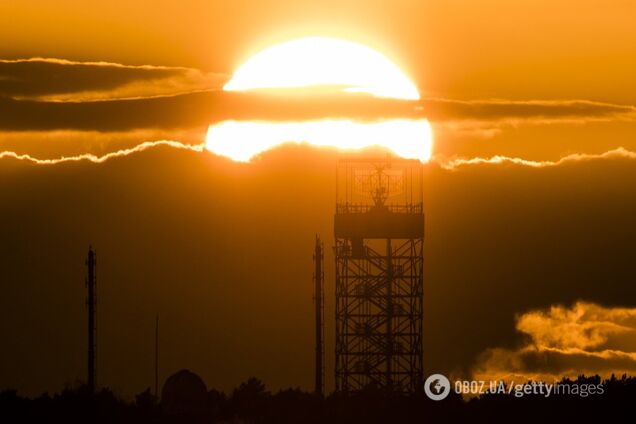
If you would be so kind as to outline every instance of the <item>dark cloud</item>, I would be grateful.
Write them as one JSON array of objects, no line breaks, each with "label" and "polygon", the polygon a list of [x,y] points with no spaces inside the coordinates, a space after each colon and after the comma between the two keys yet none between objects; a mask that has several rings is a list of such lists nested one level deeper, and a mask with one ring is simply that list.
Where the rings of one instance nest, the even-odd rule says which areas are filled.
[{"label": "dark cloud", "polygon": [[121,100],[90,102],[57,102],[25,101],[5,98],[0,100],[0,110],[7,111],[0,116],[0,127],[5,130],[20,130],[24,131],[66,129],[106,131],[119,131],[142,128],[171,128],[188,126],[203,125],[205,121],[205,105],[208,111],[215,109],[214,102],[207,106],[210,95],[201,93],[172,97],[164,97],[149,99]]},{"label": "dark cloud", "polygon": [[0,117],[0,130],[37,130],[70,129],[109,131],[143,128],[178,128],[209,125],[214,122],[231,119],[240,120],[290,120],[331,118],[370,119],[397,117],[421,117],[422,113],[416,110],[413,102],[372,98],[365,95],[351,95],[337,94],[304,96],[294,95],[269,95],[261,93],[241,93],[215,91],[153,98],[89,102],[56,102],[24,101],[12,99],[0,99],[0,110],[6,111]]},{"label": "dark cloud", "polygon": [[333,118],[368,119],[426,117],[435,123],[441,132],[448,126],[489,134],[506,126],[528,123],[548,124],[558,122],[582,123],[599,121],[634,120],[635,110],[633,106],[577,100],[569,101],[535,101],[426,99],[416,102],[374,98],[364,95],[335,93],[334,87],[321,94],[317,90],[304,95],[276,92],[228,93],[219,90],[225,77],[188,68],[149,66],[134,66],[97,62],[73,62],[57,59],[0,60],[0,130],[30,131],[60,129],[111,131],[145,128],[181,128],[206,125],[222,120],[288,120]]},{"label": "dark cloud", "polygon": [[134,66],[103,62],[76,62],[58,59],[33,58],[20,60],[0,60],[0,97],[63,101],[78,101],[92,99],[109,99],[125,97],[147,97],[200,90],[221,88],[220,81],[228,77],[207,73],[190,68],[153,66]]},{"label": "dark cloud", "polygon": [[548,122],[558,120],[582,121],[601,119],[635,119],[636,107],[629,105],[622,105],[580,100],[526,101],[498,100],[486,100],[466,101],[447,99],[427,99],[422,102],[428,118],[435,121],[467,120],[471,121],[528,120]]},{"label": "dark cloud", "polygon": [[587,104],[576,102],[570,105],[553,105],[549,103],[540,106],[520,107],[515,103],[499,104],[491,107],[486,104],[467,105],[457,102],[424,100],[419,105],[406,101],[373,98],[365,95],[328,94],[324,95],[276,95],[261,93],[236,93],[220,91],[207,92],[149,98],[84,102],[48,102],[28,100],[0,99],[0,110],[5,111],[0,117],[0,128],[6,130],[37,130],[70,129],[110,131],[138,128],[168,128],[202,126],[227,119],[244,120],[272,120],[277,121],[334,118],[344,118],[366,120],[426,117],[434,122],[463,121],[471,122],[476,119],[487,119],[493,125],[500,125],[500,121],[514,118],[518,121],[539,122],[565,120],[585,121],[590,120],[631,119],[634,109],[629,106]]}]

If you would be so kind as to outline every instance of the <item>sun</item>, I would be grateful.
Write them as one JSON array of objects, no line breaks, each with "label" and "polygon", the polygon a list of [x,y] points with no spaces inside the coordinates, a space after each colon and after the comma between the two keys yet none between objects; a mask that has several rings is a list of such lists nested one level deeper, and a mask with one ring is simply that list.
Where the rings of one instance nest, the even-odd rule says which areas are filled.
[{"label": "sun", "polygon": [[393,119],[376,122],[357,122],[347,119],[329,120],[290,122],[237,121],[225,121],[209,127],[206,147],[214,153],[242,162],[247,162],[254,156],[284,143],[305,143],[319,147],[333,147],[347,151],[355,151],[375,146],[386,148],[398,156],[409,159],[417,159],[423,162],[430,160],[432,133],[428,120]]},{"label": "sun", "polygon": [[399,68],[383,55],[369,47],[354,42],[332,38],[320,37],[307,37],[272,46],[256,54],[238,69],[223,89],[230,91],[243,91],[253,89],[278,88],[294,88],[325,85],[332,86],[342,86],[344,91],[366,93],[379,97],[413,100],[418,100],[420,96],[416,87]]},{"label": "sun", "polygon": [[[270,47],[256,54],[238,69],[224,87],[224,91],[247,91],[267,89],[292,89],[302,93],[310,87],[312,92],[337,89],[344,96],[362,93],[372,96],[411,102],[415,108],[420,97],[417,88],[401,70],[385,56],[369,47],[350,41],[321,37],[308,37],[287,42]],[[229,120],[210,125],[206,139],[206,148],[213,153],[243,162],[250,161],[254,156],[285,143],[305,143],[310,145],[348,150],[360,150],[372,147],[384,148],[401,157],[426,162],[430,159],[432,151],[432,130],[427,119],[411,117],[369,120],[361,122],[343,116],[334,118],[299,121],[261,121]],[[307,96],[307,101],[311,101],[311,96]]]}]

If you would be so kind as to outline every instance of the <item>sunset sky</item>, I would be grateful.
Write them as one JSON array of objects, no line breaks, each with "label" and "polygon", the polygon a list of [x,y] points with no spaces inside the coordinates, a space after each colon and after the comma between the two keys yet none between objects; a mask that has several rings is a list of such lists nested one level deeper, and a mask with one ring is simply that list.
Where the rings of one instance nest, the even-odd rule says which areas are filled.
[{"label": "sunset sky", "polygon": [[[424,370],[468,377],[553,376],[636,371],[636,78],[636,4],[631,0],[529,1],[480,0],[408,1],[126,1],[7,1],[0,3],[0,283],[0,389],[10,386],[30,395],[51,391],[85,378],[84,256],[91,242],[98,252],[98,382],[128,397],[153,384],[154,316],[161,316],[161,378],[185,367],[199,373],[209,386],[227,390],[253,374],[274,388],[312,386],[312,249],[315,233],[332,247],[336,163],[345,153],[333,148],[287,145],[266,151],[247,162],[236,162],[203,149],[209,127],[226,120],[280,122],[327,119],[368,123],[396,119],[429,121],[432,131],[431,160],[424,165],[424,198],[426,218],[424,304]],[[239,67],[261,50],[283,42],[314,35],[357,42],[384,55],[418,88],[419,101],[337,92],[333,88],[297,93],[229,92],[222,89]],[[327,364],[333,366],[334,258],[329,247],[326,254]],[[333,387],[333,368],[327,368],[328,388]]]}]

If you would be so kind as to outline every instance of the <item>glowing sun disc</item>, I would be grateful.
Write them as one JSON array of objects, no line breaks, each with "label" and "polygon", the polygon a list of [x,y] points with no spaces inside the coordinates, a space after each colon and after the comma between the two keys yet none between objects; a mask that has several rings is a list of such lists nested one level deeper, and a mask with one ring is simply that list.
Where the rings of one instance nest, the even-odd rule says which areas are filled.
[{"label": "glowing sun disc", "polygon": [[344,86],[344,91],[366,93],[379,97],[413,100],[420,98],[417,88],[398,67],[383,55],[369,47],[354,42],[324,37],[307,37],[272,46],[258,53],[252,57],[236,71],[230,81],[223,88],[228,91],[243,91],[253,89],[288,88],[296,88],[314,86]]},{"label": "glowing sun disc", "polygon": [[243,121],[225,121],[209,127],[206,139],[206,148],[213,153],[230,158],[236,161],[247,162],[257,155],[284,143],[309,144],[314,146],[331,147],[346,150],[357,150],[374,146],[385,148],[401,157],[426,162],[431,158],[432,138],[430,125],[426,119],[394,119],[368,123],[362,123],[349,120],[326,120],[291,122]]},{"label": "glowing sun disc", "polygon": [[[291,89],[339,87],[346,92],[360,92],[379,97],[407,100],[419,100],[417,88],[398,67],[381,54],[368,47],[348,41],[319,37],[308,37],[273,46],[255,55],[237,70],[231,79],[223,88],[227,91],[245,91],[259,89]],[[432,147],[432,134],[430,125],[426,119],[387,119],[370,122],[357,122],[344,117],[333,119],[278,122],[262,121],[223,121],[210,126],[206,138],[206,149],[216,154],[245,162],[262,153],[284,143],[304,143],[347,150],[358,150],[374,146],[385,148],[401,157],[426,162],[430,159]]]}]

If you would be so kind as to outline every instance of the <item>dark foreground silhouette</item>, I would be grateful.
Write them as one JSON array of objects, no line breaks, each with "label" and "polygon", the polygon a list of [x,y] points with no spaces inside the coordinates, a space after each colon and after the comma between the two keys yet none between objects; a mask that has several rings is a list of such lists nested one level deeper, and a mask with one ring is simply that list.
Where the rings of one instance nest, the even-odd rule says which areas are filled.
[{"label": "dark foreground silhouette", "polygon": [[371,389],[354,395],[333,394],[324,398],[296,389],[288,389],[273,393],[268,392],[260,380],[252,378],[235,388],[229,396],[214,389],[207,391],[202,398],[196,388],[192,390],[166,392],[165,386],[161,403],[148,390],[136,396],[134,401],[127,401],[117,398],[108,388],[91,395],[85,386],[66,390],[52,396],[46,394],[33,399],[24,398],[11,390],[0,392],[0,423],[36,422],[89,423],[357,423],[496,422],[594,422],[607,422],[620,419],[626,422],[634,422],[633,406],[636,401],[636,378],[625,376],[603,380],[598,376],[580,377],[576,380],[561,380],[565,385],[603,384],[603,393],[583,397],[576,394],[546,396],[540,395],[488,394],[466,400],[453,393],[441,401],[432,401],[422,392],[407,396],[392,395]]}]

